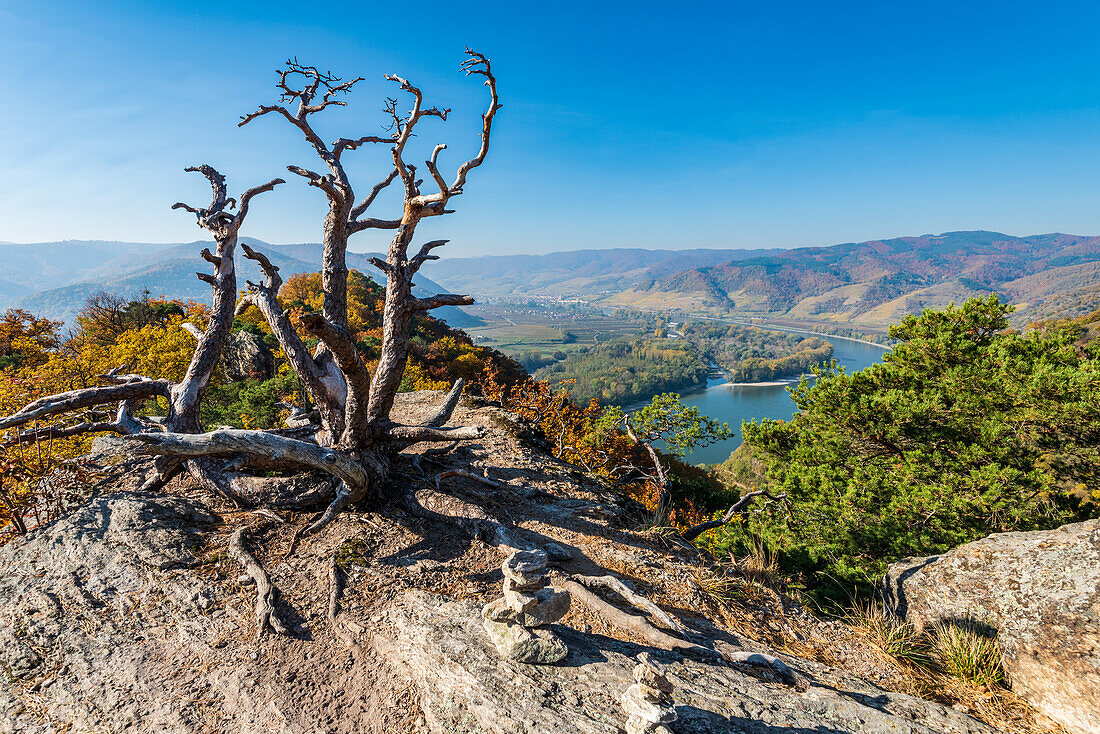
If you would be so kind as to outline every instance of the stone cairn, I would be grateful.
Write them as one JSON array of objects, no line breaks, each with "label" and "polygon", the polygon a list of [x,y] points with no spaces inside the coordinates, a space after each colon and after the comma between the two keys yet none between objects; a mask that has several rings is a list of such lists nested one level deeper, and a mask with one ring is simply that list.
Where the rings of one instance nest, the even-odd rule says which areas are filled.
[{"label": "stone cairn", "polygon": [[664,725],[678,718],[672,703],[672,685],[666,676],[664,668],[651,660],[647,653],[641,653],[638,657],[641,663],[634,668],[633,675],[635,681],[622,696],[621,703],[628,716],[626,726],[626,734],[672,734]]},{"label": "stone cairn", "polygon": [[569,592],[548,587],[547,566],[547,554],[540,549],[514,551],[502,564],[504,596],[489,603],[482,610],[484,627],[502,656],[518,662],[534,664],[553,664],[564,658],[569,653],[564,642],[551,631],[542,628],[561,619],[568,611],[570,604]]}]

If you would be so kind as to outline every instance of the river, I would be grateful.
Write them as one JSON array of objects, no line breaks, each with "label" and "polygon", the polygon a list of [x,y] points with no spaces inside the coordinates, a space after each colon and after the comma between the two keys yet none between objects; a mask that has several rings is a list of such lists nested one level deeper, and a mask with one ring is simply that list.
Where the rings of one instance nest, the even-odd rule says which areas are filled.
[{"label": "river", "polygon": [[[721,422],[726,422],[736,434],[729,440],[696,450],[685,459],[692,464],[706,463],[711,464],[723,462],[742,442],[740,427],[742,422],[767,418],[776,419],[790,419],[796,410],[787,390],[790,382],[730,385],[722,378],[709,380],[705,390],[684,395],[683,402],[687,405],[697,407],[701,413]],[[858,371],[881,360],[888,348],[865,342],[822,334],[797,331],[825,339],[835,347],[833,357],[850,372]]]}]

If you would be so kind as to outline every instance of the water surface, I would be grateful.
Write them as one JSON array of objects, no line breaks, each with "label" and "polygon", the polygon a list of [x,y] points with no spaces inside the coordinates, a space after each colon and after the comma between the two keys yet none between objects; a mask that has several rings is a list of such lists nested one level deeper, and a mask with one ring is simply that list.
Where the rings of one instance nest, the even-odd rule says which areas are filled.
[{"label": "water surface", "polygon": [[[701,413],[721,422],[726,422],[735,433],[732,439],[697,450],[686,457],[690,463],[721,463],[741,444],[741,422],[756,419],[790,419],[796,410],[788,392],[789,382],[780,384],[772,383],[731,385],[723,378],[709,380],[705,390],[683,396],[683,403],[698,408]],[[880,360],[888,348],[864,342],[810,332],[797,332],[820,337],[830,342],[834,348],[833,357],[850,372],[858,371]]]}]

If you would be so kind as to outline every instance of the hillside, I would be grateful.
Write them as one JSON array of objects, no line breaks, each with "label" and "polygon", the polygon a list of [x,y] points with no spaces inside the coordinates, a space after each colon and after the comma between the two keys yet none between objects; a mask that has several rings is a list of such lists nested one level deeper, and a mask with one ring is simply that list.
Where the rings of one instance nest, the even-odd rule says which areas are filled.
[{"label": "hillside", "polygon": [[1039,316],[1071,316],[1093,310],[1100,300],[1097,265],[1100,261],[1100,237],[1051,234],[1016,237],[994,232],[971,231],[797,249],[718,264],[679,269],[607,298],[609,303],[649,308],[666,304],[760,316],[855,324],[878,327],[894,322],[906,314],[992,292],[1002,293],[1020,306],[1013,320],[1025,323]]},{"label": "hillside", "polygon": [[[13,683],[0,688],[0,732],[126,730],[184,734],[198,731],[453,734],[615,734],[628,716],[620,703],[641,652],[667,667],[679,734],[888,731],[911,734],[991,734],[998,729],[972,717],[989,711],[940,703],[897,692],[905,676],[875,655],[865,639],[845,625],[815,619],[778,593],[659,534],[631,531],[633,511],[604,484],[583,476],[517,438],[517,418],[491,406],[469,404],[454,414],[458,423],[483,426],[484,437],[447,455],[406,460],[404,485],[421,509],[417,516],[393,505],[346,512],[322,533],[292,544],[303,517],[293,513],[243,512],[179,480],[154,495],[132,489],[149,465],[119,450],[119,439],[100,440],[97,460],[111,477],[75,512],[0,549],[0,619],[0,661]],[[567,613],[551,629],[568,647],[568,656],[557,665],[530,665],[502,658],[486,632],[480,608],[501,596],[501,563],[513,548],[501,546],[500,534],[526,548],[546,548],[554,588],[574,588],[608,579],[627,583],[636,596],[571,596]],[[289,624],[286,636],[256,632],[255,589],[225,547],[236,534],[281,591],[274,608]],[[499,485],[489,493],[481,482],[453,476],[443,494],[435,490],[433,471],[476,468]],[[399,397],[401,419],[433,411],[440,394],[411,393]],[[1016,705],[1022,719],[1013,731],[1032,731],[1031,712]],[[618,610],[635,624],[625,629],[606,611]]]},{"label": "hillside", "polygon": [[509,255],[462,258],[447,258],[437,263],[429,263],[423,268],[453,291],[484,297],[520,298],[533,296],[592,297],[625,290],[640,282],[649,282],[657,274],[690,267],[700,267],[780,252],[776,250],[657,250],[615,248],[600,250],[585,250],[558,252],[542,255]]},{"label": "hillside", "polygon": [[[131,297],[147,289],[155,296],[205,301],[209,298],[210,288],[194,276],[206,265],[198,253],[205,247],[212,247],[212,243],[204,241],[176,244],[154,244],[86,241],[68,241],[24,245],[0,244],[0,309],[16,306],[39,316],[69,322],[90,294],[103,291]],[[322,246],[318,243],[274,245],[250,238],[241,239],[268,255],[284,277],[303,272],[317,272],[320,268]],[[454,307],[443,307],[432,314],[458,328],[482,325],[482,320]],[[264,277],[253,261],[237,256],[238,283],[243,289],[245,280],[259,281]],[[377,271],[368,261],[372,254],[348,252],[348,266],[376,279]],[[416,296],[425,296],[447,291],[445,287],[419,274],[414,279]]]}]

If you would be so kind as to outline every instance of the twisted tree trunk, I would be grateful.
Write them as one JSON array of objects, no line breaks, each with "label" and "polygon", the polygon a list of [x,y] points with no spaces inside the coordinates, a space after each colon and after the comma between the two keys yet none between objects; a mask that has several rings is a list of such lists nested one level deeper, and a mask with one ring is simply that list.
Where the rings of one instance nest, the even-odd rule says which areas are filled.
[{"label": "twisted tree trunk", "polygon": [[[236,470],[249,465],[249,455],[268,465],[274,459],[286,467],[326,472],[337,480],[335,489],[321,493],[331,500],[323,517],[310,528],[317,531],[349,504],[363,499],[372,485],[379,494],[390,472],[391,456],[413,442],[476,439],[479,429],[443,429],[457,403],[462,384],[457,385],[427,425],[407,426],[392,422],[390,414],[408,360],[411,319],[415,313],[446,305],[472,304],[470,297],[446,293],[419,300],[411,294],[415,273],[446,240],[427,242],[412,259],[407,254],[421,219],[452,213],[447,202],[463,193],[468,172],[482,164],[487,153],[494,116],[500,106],[489,59],[468,49],[462,68],[467,75],[481,76],[490,93],[489,108],[483,113],[478,154],[461,164],[449,185],[439,172],[438,159],[446,145],[436,145],[425,164],[438,191],[423,195],[415,166],[405,162],[406,148],[419,122],[430,116],[446,122],[449,109],[425,108],[421,91],[401,77],[386,76],[412,98],[410,112],[399,114],[396,100],[387,101],[392,135],[339,139],[327,145],[312,127],[311,116],[337,104],[361,78],[346,81],[291,60],[279,73],[280,102],[298,103],[293,111],[283,104],[265,105],[241,119],[240,126],[271,113],[283,117],[301,132],[329,172],[323,175],[295,165],[286,168],[323,192],[329,204],[323,227],[323,311],[301,316],[302,327],[319,342],[312,354],[277,299],[282,281],[277,268],[262,254],[243,244],[244,255],[258,263],[267,281],[248,284],[248,292],[234,309],[237,291],[234,258],[240,229],[252,197],[285,182],[280,178],[245,192],[238,203],[227,196],[224,177],[208,165],[191,168],[209,179],[214,195],[208,208],[174,205],[195,215],[199,226],[212,233],[217,247],[201,255],[215,267],[215,275],[198,274],[213,287],[213,309],[205,330],[196,334],[197,346],[184,378],[177,384],[114,371],[100,377],[113,385],[61,394],[35,401],[13,416],[0,417],[0,430],[80,409],[118,402],[117,420],[34,428],[4,439],[7,444],[34,440],[44,434],[68,436],[104,430],[134,437],[145,453],[157,455],[161,483],[185,462],[193,477],[242,505],[265,479],[245,475]],[[256,306],[272,330],[314,407],[319,423],[294,427],[308,441],[263,431],[219,431],[201,434],[200,407],[207,387],[220,358],[235,315]],[[386,276],[381,357],[373,375],[369,375],[349,328],[346,254],[349,236],[365,229],[396,229],[385,260],[372,261]],[[367,143],[391,145],[393,169],[358,203],[341,156]],[[391,220],[364,216],[385,189],[399,179],[404,190],[401,216]],[[144,399],[168,397],[169,409],[163,427],[133,414]],[[283,497],[296,483],[272,477]],[[303,494],[319,496],[308,487]]]}]

